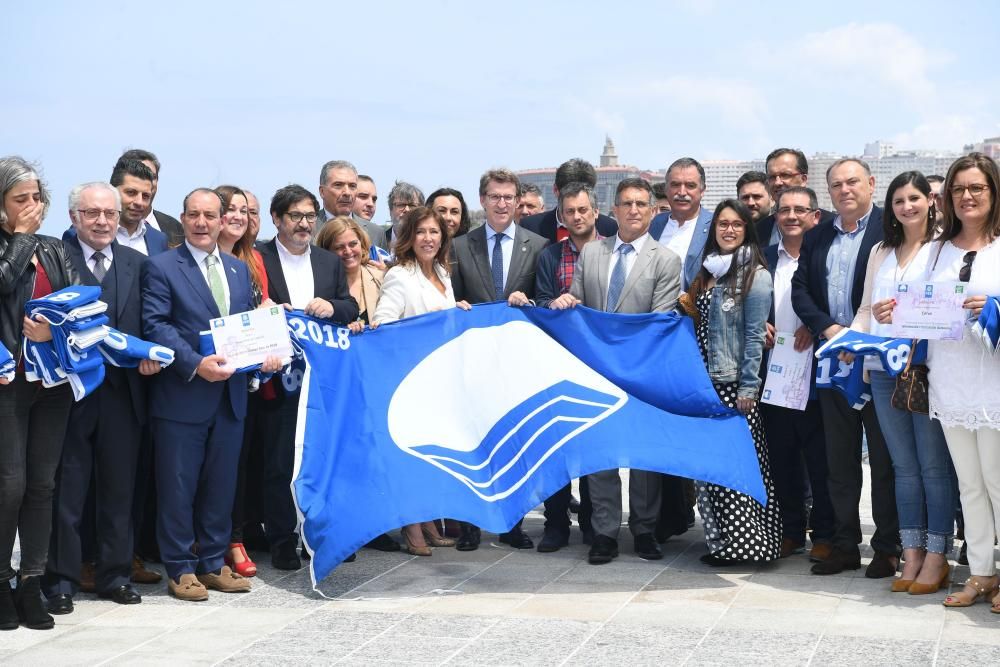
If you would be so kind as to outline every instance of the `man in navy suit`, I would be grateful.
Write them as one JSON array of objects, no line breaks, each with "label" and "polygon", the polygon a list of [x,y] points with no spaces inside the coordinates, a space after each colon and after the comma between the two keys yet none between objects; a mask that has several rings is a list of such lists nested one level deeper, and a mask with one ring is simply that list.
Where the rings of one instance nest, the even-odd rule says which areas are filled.
[{"label": "man in navy suit", "polygon": [[[792,285],[792,302],[795,313],[815,337],[829,340],[843,328],[849,327],[861,302],[868,259],[872,249],[883,237],[882,210],[872,204],[875,182],[868,165],[860,160],[848,158],[835,161],[827,170],[827,182],[837,215],[832,225],[820,224],[805,235]],[[872,489],[872,508],[876,529],[871,541],[875,554],[866,571],[867,578],[892,577],[898,564],[900,541],[892,465],[872,402],[856,411],[840,393],[832,389],[819,389],[819,395],[827,444],[828,488],[836,520],[832,554],[812,567],[813,574],[835,574],[847,569],[856,570],[861,566],[859,545],[862,540],[859,505],[862,488],[862,435],[867,437]]]},{"label": "man in navy suit", "polygon": [[[765,160],[766,184],[772,201],[776,204],[783,191],[791,187],[808,187],[809,168],[807,158],[801,150],[790,148],[777,148],[770,152]],[[780,231],[775,219],[775,213],[769,213],[759,218],[756,223],[759,244],[764,248],[777,244],[780,238]],[[820,208],[820,224],[832,222],[835,216],[833,212]]]},{"label": "man in navy suit", "polygon": [[657,215],[651,222],[649,233],[656,240],[683,259],[682,289],[686,290],[701,268],[702,256],[712,217],[712,212],[702,208],[700,204],[706,188],[705,169],[696,159],[683,157],[674,161],[667,170],[666,183],[670,207],[670,213]]},{"label": "man in navy suit", "polygon": [[175,247],[183,242],[184,234],[180,222],[166,213],[153,209],[153,205],[158,188],[158,181],[161,170],[161,163],[155,154],[150,151],[142,149],[130,149],[124,152],[120,159],[134,159],[143,162],[151,171],[153,175],[153,183],[152,196],[149,202],[144,220],[148,226],[166,235],[170,247]]},{"label": "man in navy suit", "polygon": [[[558,202],[560,190],[571,182],[581,183],[594,190],[597,184],[597,174],[593,165],[581,158],[573,158],[557,167],[553,189],[555,202]],[[552,244],[569,237],[569,231],[560,219],[558,205],[546,212],[522,217],[519,222],[521,227],[545,238]],[[614,236],[617,232],[618,226],[616,221],[608,216],[599,213],[597,220],[596,227],[599,234],[604,237]]]},{"label": "man in navy suit", "polygon": [[[182,600],[207,600],[207,588],[228,592],[249,591],[250,583],[223,563],[231,529],[231,516],[247,401],[247,378],[226,365],[224,356],[199,354],[199,336],[214,318],[249,311],[254,307],[248,266],[221,251],[217,245],[224,209],[221,198],[211,189],[198,188],[185,197],[181,222],[186,236],[183,245],[148,260],[141,270],[143,330],[147,339],[175,350],[175,362],[151,384],[150,398],[158,508],[157,534],[161,557],[168,573],[170,593]],[[276,358],[268,358],[261,369],[265,372],[277,371],[281,364]]]},{"label": "man in navy suit", "polygon": [[[94,529],[94,552],[97,558],[96,587],[99,596],[123,604],[138,604],[142,599],[130,584],[132,553],[131,506],[142,427],[146,420],[146,383],[139,376],[159,373],[160,363],[143,359],[136,370],[107,366],[104,382],[88,396],[72,405],[57,481],[54,520],[44,586],[50,613],[63,614],[73,612],[73,596],[80,587],[82,550],[80,530],[92,477],[100,481],[95,487],[96,517]],[[77,186],[70,192],[70,216],[77,234],[65,242],[66,251],[83,284],[101,286],[101,300],[108,304],[108,325],[132,336],[141,336],[141,298],[138,279],[144,256],[115,242],[121,203],[117,190],[107,183],[95,182]]]}]

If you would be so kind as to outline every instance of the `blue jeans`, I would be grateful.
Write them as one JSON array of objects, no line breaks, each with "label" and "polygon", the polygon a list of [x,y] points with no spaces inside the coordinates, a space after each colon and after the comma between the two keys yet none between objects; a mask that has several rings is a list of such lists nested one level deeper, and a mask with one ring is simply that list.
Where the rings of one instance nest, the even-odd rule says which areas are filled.
[{"label": "blue jeans", "polygon": [[951,551],[955,514],[956,490],[950,471],[950,457],[940,422],[923,415],[893,408],[891,398],[897,382],[884,371],[872,371],[870,381],[876,411],[892,461],[895,477],[895,493],[903,549],[924,548],[933,553],[947,553]]}]

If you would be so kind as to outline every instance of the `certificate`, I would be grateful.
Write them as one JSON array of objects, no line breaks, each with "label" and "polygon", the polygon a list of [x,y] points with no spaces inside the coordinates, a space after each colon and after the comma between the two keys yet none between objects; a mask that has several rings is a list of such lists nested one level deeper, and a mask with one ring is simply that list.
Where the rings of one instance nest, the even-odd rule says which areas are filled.
[{"label": "certificate", "polygon": [[897,301],[892,313],[891,333],[894,337],[962,341],[966,321],[969,314],[962,306],[967,296],[965,283],[955,281],[951,282],[910,282],[897,284],[893,297]]},{"label": "certificate", "polygon": [[776,332],[775,341],[768,362],[767,375],[760,402],[797,410],[805,410],[809,397],[813,350],[812,346],[801,352],[794,350],[794,333]]},{"label": "certificate", "polygon": [[283,308],[279,306],[267,307],[211,320],[210,331],[216,353],[227,359],[224,366],[239,369],[262,364],[269,355],[285,360],[292,358],[292,349]]}]

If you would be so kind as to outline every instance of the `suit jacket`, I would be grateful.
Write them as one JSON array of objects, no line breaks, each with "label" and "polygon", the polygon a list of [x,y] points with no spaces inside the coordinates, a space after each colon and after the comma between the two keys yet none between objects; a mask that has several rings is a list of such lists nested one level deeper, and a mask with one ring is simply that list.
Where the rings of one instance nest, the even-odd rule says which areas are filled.
[{"label": "suit jacket", "polygon": [[[675,307],[681,287],[681,261],[677,255],[650,237],[646,241],[629,273],[613,313],[642,313],[671,311]],[[588,307],[600,310],[606,310],[611,258],[618,235],[586,244],[581,251],[570,292]]]},{"label": "suit jacket", "polygon": [[[310,249],[310,261],[312,268],[314,288],[313,295],[328,301],[334,306],[334,313],[327,319],[342,324],[357,319],[359,311],[357,302],[350,294],[341,260],[337,255],[313,245]],[[257,247],[263,259],[268,281],[270,298],[277,303],[290,303],[290,295],[277,250],[276,238]]]},{"label": "suit jacket", "polygon": [[[696,277],[701,267],[703,260],[703,253],[711,223],[713,213],[705,208],[700,208],[692,238],[686,255],[683,259],[683,289],[687,289]],[[656,215],[652,220],[649,231],[654,240],[658,240],[666,226],[670,216],[669,212]]]},{"label": "suit jacket", "polygon": [[[798,267],[792,281],[792,304],[797,315],[815,336],[820,336],[825,329],[836,322],[829,312],[828,285],[826,262],[829,249],[838,232],[833,224],[817,226],[804,235]],[[863,237],[856,261],[855,273],[852,279],[851,302],[856,310],[862,303],[864,282],[868,259],[873,247],[883,239],[882,210],[876,206],[872,210]]]},{"label": "suit jacket", "polygon": [[[771,213],[758,221],[756,225],[758,244],[763,250],[773,244],[770,240],[775,228],[775,213]],[[819,224],[832,223],[836,216],[836,213],[820,208],[821,215]]]},{"label": "suit jacket", "polygon": [[[200,353],[200,332],[208,329],[211,320],[221,316],[205,278],[186,244],[151,258],[142,264],[141,276],[143,337],[175,351],[175,362],[151,379],[149,416],[192,424],[207,422],[218,411],[222,394],[228,387],[229,404],[236,419],[245,418],[247,401],[247,380],[244,374],[235,374],[224,382],[209,382],[196,375],[196,370],[203,357]],[[222,270],[229,287],[230,315],[253,309],[252,285],[248,268],[242,261],[222,252]]]},{"label": "suit jacket", "polygon": [[[168,239],[167,235],[151,226],[145,223],[145,239],[147,248],[148,256],[152,257],[164,252],[168,249]],[[76,241],[77,237],[76,227],[70,226],[62,235],[63,242]],[[181,239],[183,242],[183,234]]]},{"label": "suit jacket", "polygon": [[176,247],[182,244],[185,238],[182,225],[178,220],[167,214],[153,209],[153,215],[160,227],[160,231],[166,235],[168,243],[170,247]]},{"label": "suit jacket", "polygon": [[[522,218],[519,223],[521,227],[545,238],[551,243],[555,243],[557,239],[557,230],[558,226],[556,209],[551,209],[547,211]],[[614,218],[599,213],[596,225],[598,232],[601,236],[608,237],[616,235],[618,230],[618,225]]]},{"label": "suit jacket", "polygon": [[[112,263],[102,283],[98,281],[86,263],[78,238],[74,236],[64,242],[67,254],[80,277],[81,284],[101,287],[101,300],[109,305],[105,314],[109,319],[108,325],[124,333],[142,338],[142,302],[139,278],[141,266],[148,259],[139,252],[113,241],[111,245]],[[147,416],[147,380],[134,369],[119,368],[106,363],[105,379],[99,390],[127,392],[130,396],[134,414],[139,424],[145,424]],[[116,415],[100,415],[114,419]]]},{"label": "suit jacket", "polygon": [[[369,238],[370,243],[385,250],[390,250],[387,245],[389,241],[387,229],[371,221],[366,220],[356,214],[352,213],[351,217],[365,231]],[[317,221],[313,233],[313,240],[317,237],[322,227],[326,222],[328,218],[325,208],[321,207],[317,215]]]},{"label": "suit jacket", "polygon": [[[495,294],[490,263],[490,255],[487,249],[486,226],[483,225],[453,240],[451,280],[456,300],[465,300],[471,304],[498,301]],[[535,274],[539,256],[548,243],[546,239],[515,224],[512,255],[502,299],[506,300],[514,291],[522,291],[529,299],[533,299],[535,291]]]},{"label": "suit jacket", "polygon": [[435,263],[435,271],[446,288],[443,295],[431,281],[427,279],[417,264],[395,265],[386,273],[375,313],[371,317],[373,322],[384,323],[423,314],[444,308],[454,307],[456,301],[451,281],[444,267]]}]

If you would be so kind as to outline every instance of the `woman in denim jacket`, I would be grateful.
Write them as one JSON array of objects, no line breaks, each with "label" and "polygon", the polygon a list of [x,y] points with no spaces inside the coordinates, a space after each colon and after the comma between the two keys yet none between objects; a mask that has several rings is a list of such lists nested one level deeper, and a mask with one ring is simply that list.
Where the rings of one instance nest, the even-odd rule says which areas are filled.
[{"label": "woman in denim jacket", "polygon": [[759,374],[768,315],[772,298],[772,281],[759,247],[750,211],[739,200],[727,199],[719,204],[714,213],[703,257],[703,266],[681,301],[685,311],[694,318],[697,338],[708,373],[723,403],[745,415],[752,434],[768,499],[766,506],[741,493],[706,482],[696,482],[699,511],[702,517],[709,553],[701,557],[702,562],[718,565],[747,561],[770,561],[780,556],[781,525],[767,458],[767,450],[757,404],[761,383]]}]

